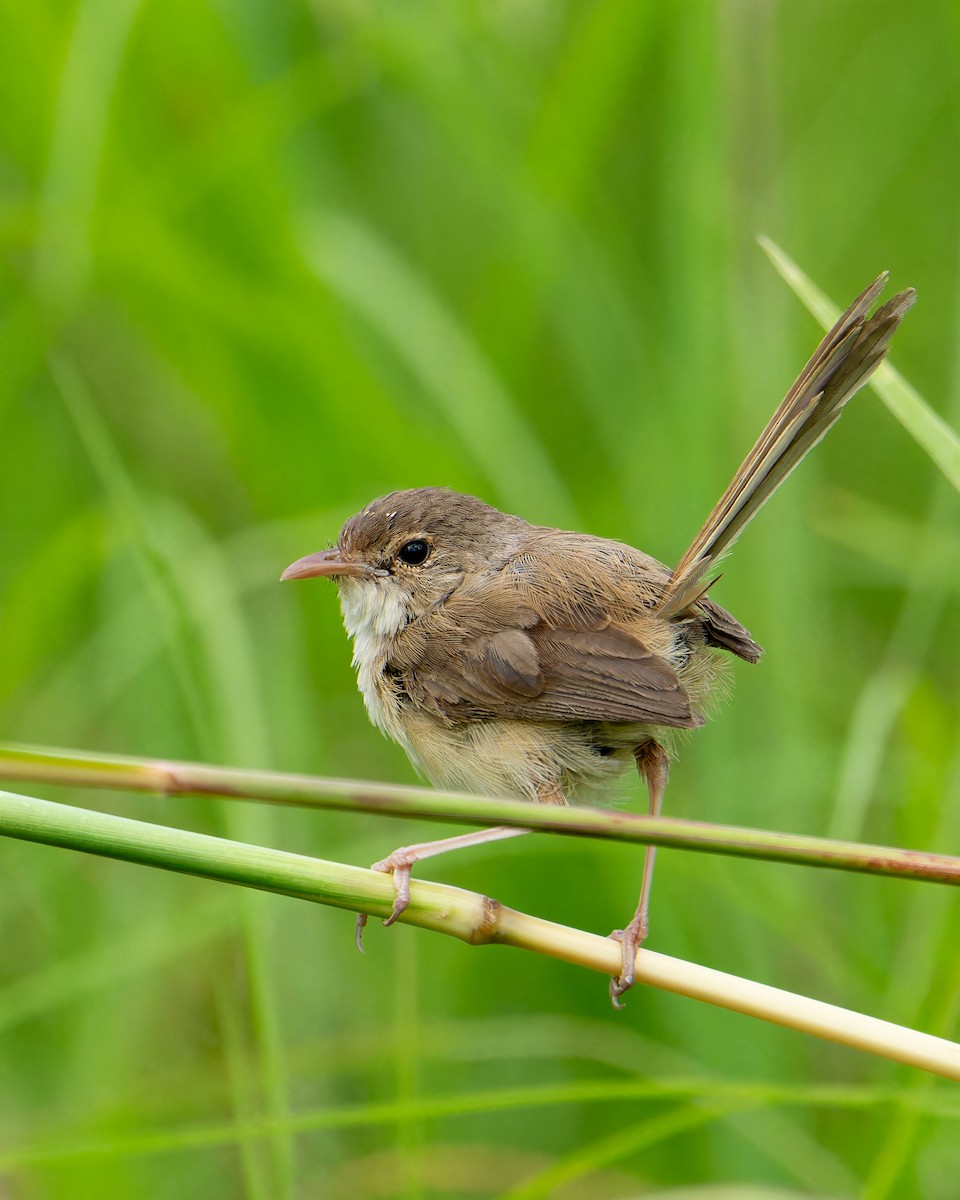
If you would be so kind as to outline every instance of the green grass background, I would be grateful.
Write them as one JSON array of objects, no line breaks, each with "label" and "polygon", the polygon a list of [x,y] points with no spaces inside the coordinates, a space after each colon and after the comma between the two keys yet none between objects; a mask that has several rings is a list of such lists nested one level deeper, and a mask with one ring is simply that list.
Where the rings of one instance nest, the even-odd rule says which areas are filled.
[{"label": "green grass background", "polygon": [[[444,483],[536,520],[618,537],[675,561],[820,335],[754,243],[768,233],[842,304],[883,269],[920,292],[892,357],[936,409],[956,424],[960,11],[955,0],[774,2],[255,0],[5,0],[0,60],[0,709],[4,739],[410,782],[406,759],[366,724],[331,586],[277,584],[288,561],[329,544],[346,515],[393,487]],[[358,957],[349,915],[35,846],[3,844],[0,898],[0,1178],[9,1197],[623,1197],[687,1188],[702,1196],[954,1197],[960,1162],[956,1094],[904,1069],[646,989],[612,1013],[602,979],[562,964],[374,925]],[[736,665],[736,701],[682,751],[667,796],[671,814],[956,852],[959,841],[957,496],[869,392],[742,539],[716,592],[768,650],[760,666]],[[661,855],[651,946],[955,1038],[960,1032],[960,908],[948,889],[676,853]],[[532,837],[436,861],[422,872],[556,920],[604,933],[633,912],[641,856],[631,848]],[[74,794],[76,802],[361,864],[442,827],[198,801]]]}]

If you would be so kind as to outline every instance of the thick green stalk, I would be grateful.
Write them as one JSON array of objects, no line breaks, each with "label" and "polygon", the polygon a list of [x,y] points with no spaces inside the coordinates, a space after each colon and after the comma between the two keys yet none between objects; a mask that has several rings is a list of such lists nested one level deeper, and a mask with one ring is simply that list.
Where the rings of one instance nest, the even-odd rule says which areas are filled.
[{"label": "thick green stalk", "polygon": [[595,808],[549,806],[357,781],[54,750],[0,744],[0,779],[147,792],[160,795],[191,794],[371,813],[400,817],[418,817],[476,825],[506,825],[548,832],[664,846],[735,856],[960,885],[960,857],[663,817],[656,818]]},{"label": "thick green stalk", "polygon": [[[273,892],[318,903],[386,915],[392,907],[393,887],[390,877],[372,871],[0,791],[0,834]],[[637,955],[636,980],[838,1042],[960,1081],[960,1045],[854,1012],[643,949]],[[621,950],[616,941],[522,914],[482,895],[419,880],[411,886],[411,904],[400,920],[420,927],[446,933],[473,945],[500,944],[527,949],[612,975],[620,971]]]}]

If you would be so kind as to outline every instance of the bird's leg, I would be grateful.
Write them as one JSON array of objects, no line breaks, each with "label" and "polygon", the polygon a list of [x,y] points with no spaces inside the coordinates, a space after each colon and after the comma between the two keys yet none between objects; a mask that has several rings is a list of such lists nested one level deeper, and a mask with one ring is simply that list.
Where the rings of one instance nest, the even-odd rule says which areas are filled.
[{"label": "bird's leg", "polygon": [[[625,929],[616,932],[612,935],[620,941],[622,950],[622,966],[620,975],[611,978],[610,993],[614,1008],[623,1007],[618,998],[633,985],[635,977],[635,964],[636,952],[648,935],[648,910],[657,846],[648,845],[645,850],[641,891],[635,915]],[[647,784],[649,800],[649,814],[654,817],[660,814],[669,771],[669,758],[665,749],[653,739],[649,739],[635,748],[635,758],[639,774]]]},{"label": "bird's leg", "polygon": [[[409,905],[411,869],[416,862],[454,850],[509,838],[528,833],[527,829],[501,826],[399,848],[383,860],[372,864],[371,870],[394,874],[395,898],[392,912],[383,924],[388,926],[394,923]],[[538,789],[538,800],[543,803],[556,804],[565,804],[566,800],[559,788],[553,785],[548,785]],[[367,921],[367,914],[360,913],[357,920],[356,933],[357,948],[362,951],[362,933]]]}]

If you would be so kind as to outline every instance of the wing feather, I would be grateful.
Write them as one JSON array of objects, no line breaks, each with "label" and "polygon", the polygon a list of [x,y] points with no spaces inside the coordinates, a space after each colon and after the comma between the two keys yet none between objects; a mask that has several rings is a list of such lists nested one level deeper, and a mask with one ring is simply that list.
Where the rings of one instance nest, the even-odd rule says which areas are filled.
[{"label": "wing feather", "polygon": [[406,673],[404,688],[449,720],[475,720],[500,717],[527,720],[573,720],[622,723],[648,723],[679,728],[696,727],[703,720],[691,710],[689,698],[672,666],[649,650],[636,637],[614,625],[591,629],[556,628],[542,621],[528,629],[512,629],[464,641],[431,638],[420,662]]}]

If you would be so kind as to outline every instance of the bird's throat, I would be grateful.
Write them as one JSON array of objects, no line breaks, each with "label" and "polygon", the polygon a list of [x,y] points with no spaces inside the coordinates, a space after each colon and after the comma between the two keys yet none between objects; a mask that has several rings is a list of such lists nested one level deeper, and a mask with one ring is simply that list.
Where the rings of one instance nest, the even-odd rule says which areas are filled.
[{"label": "bird's throat", "polygon": [[410,620],[404,592],[382,580],[344,578],[338,581],[341,609],[345,628],[353,643],[353,664],[357,671],[358,685],[371,721],[394,740],[404,741],[398,734],[396,703],[384,685],[383,674],[392,643]]}]

